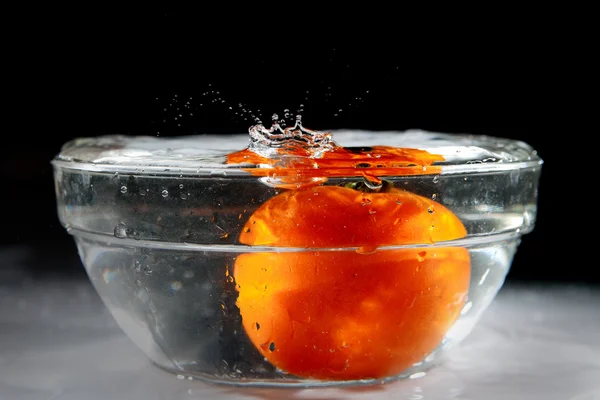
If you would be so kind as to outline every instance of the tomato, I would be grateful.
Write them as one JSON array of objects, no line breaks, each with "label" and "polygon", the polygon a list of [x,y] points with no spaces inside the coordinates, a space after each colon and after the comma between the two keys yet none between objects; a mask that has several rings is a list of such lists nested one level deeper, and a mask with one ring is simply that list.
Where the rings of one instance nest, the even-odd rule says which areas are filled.
[{"label": "tomato", "polygon": [[[247,336],[266,359],[278,368],[299,377],[332,380],[375,379],[399,374],[435,349],[458,317],[465,301],[470,279],[470,258],[466,249],[459,247],[424,247],[387,250],[376,248],[387,245],[424,244],[461,238],[467,234],[463,224],[449,209],[430,199],[388,186],[378,193],[367,193],[347,187],[319,186],[285,192],[266,201],[247,221],[239,238],[242,244],[282,247],[282,251],[246,253],[236,257],[234,276],[239,293],[237,302]],[[290,251],[290,247],[311,249]]]}]

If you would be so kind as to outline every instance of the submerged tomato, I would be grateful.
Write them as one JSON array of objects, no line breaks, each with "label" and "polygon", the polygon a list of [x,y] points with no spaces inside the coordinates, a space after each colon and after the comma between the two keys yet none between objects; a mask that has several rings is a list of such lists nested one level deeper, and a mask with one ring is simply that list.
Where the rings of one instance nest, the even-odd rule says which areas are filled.
[{"label": "submerged tomato", "polygon": [[[467,294],[470,277],[470,259],[466,249],[457,247],[432,247],[375,251],[378,246],[431,243],[465,237],[466,231],[460,220],[444,206],[424,197],[393,188],[379,193],[366,193],[346,187],[320,186],[283,193],[268,200],[251,216],[240,236],[240,242],[248,245],[332,249],[337,251],[266,252],[241,254],[236,260],[234,274],[239,292],[238,303],[244,327],[251,341],[273,365],[289,373],[306,378],[344,380],[380,378],[397,374],[419,361],[437,347],[460,313]],[[360,251],[338,249],[356,246]]]}]

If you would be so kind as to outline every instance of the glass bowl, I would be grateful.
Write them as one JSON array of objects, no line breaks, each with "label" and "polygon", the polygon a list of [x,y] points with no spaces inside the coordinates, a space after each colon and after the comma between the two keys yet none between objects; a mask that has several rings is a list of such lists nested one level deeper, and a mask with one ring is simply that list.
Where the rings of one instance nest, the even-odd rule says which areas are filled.
[{"label": "glass bowl", "polygon": [[493,137],[412,131],[396,132],[339,131],[325,134],[303,129],[274,132],[263,128],[248,135],[204,135],[172,138],[113,136],[76,139],[65,144],[53,163],[59,220],[73,237],[91,282],[123,331],[156,365],[174,373],[226,384],[280,386],[315,386],[383,382],[404,377],[418,377],[443,360],[444,353],[467,336],[503,284],[521,238],[534,228],[542,160],[527,143]]}]

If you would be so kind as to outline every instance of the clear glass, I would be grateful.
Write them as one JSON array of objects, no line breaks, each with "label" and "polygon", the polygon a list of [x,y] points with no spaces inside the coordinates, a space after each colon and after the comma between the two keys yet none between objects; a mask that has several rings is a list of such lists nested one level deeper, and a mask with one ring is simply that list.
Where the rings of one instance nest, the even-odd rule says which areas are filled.
[{"label": "clear glass", "polygon": [[[119,325],[156,365],[175,373],[195,376],[214,382],[248,385],[323,385],[379,382],[422,373],[443,359],[445,351],[466,337],[501,287],[523,234],[533,230],[536,216],[537,188],[542,162],[519,142],[500,141],[502,150],[513,148],[486,167],[479,150],[464,146],[465,137],[445,142],[447,153],[463,150],[481,162],[464,159],[448,162],[450,168],[435,174],[385,177],[394,186],[433,200],[453,211],[468,231],[464,238],[443,242],[380,247],[367,252],[359,248],[287,248],[243,245],[238,240],[245,223],[262,204],[282,192],[248,173],[225,173],[217,168],[223,149],[202,159],[191,157],[188,161],[168,156],[157,163],[156,152],[140,165],[139,153],[114,151],[114,141],[79,144],[79,154],[69,144],[54,163],[59,220],[74,237],[83,263],[94,286]],[[276,330],[264,323],[244,324],[239,302],[240,291],[233,271],[237,261],[254,257],[263,261],[282,260],[283,265],[292,265],[291,260],[310,260],[321,256],[323,270],[303,269],[302,261],[293,264],[312,286],[299,291],[289,288],[291,298],[322,298],[329,289],[336,291],[339,301],[328,304],[327,317],[289,315],[289,320],[282,321],[277,310],[264,309],[279,323],[291,323],[291,332],[317,332],[319,326],[332,327],[331,319],[345,316],[356,305],[356,313],[369,321],[341,320],[340,333],[355,325],[352,345],[326,346],[316,338],[312,349],[294,349],[331,362],[332,374],[295,374],[279,367],[270,356],[288,346],[307,346],[307,338],[275,343],[265,339],[263,348],[251,339],[263,334],[248,329]],[[423,340],[436,329],[436,314],[405,318],[395,310],[419,310],[419,304],[431,302],[441,309],[452,304],[443,294],[451,290],[453,283],[443,275],[451,266],[442,260],[456,250],[469,256],[468,290],[456,321],[439,335]],[[353,347],[386,367],[376,374],[337,374],[334,364]],[[410,328],[421,333],[402,346],[415,349],[409,358],[381,355],[381,337],[400,337],[416,317],[421,327]],[[338,186],[363,180],[358,177],[328,179],[322,186]],[[382,302],[363,294],[364,285],[377,285]],[[381,260],[394,260],[397,271],[377,263]],[[391,332],[385,321],[395,316],[399,318]],[[100,149],[112,151],[110,158],[100,154]],[[194,162],[204,164],[203,168],[190,168]],[[374,308],[362,315],[361,306]],[[268,295],[252,301],[267,301]]]}]

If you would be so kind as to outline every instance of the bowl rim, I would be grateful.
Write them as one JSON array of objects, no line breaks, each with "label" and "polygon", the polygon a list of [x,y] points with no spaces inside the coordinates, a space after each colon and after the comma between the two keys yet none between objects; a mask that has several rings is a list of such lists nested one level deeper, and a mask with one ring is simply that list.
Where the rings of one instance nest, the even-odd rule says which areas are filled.
[{"label": "bowl rim", "polygon": [[[278,167],[262,164],[231,164],[224,162],[227,154],[243,150],[249,143],[248,134],[221,135],[217,134],[160,137],[143,135],[106,135],[74,138],[63,145],[60,152],[50,162],[55,168],[102,173],[121,173],[142,176],[218,177],[237,176],[251,176],[254,169],[272,169],[276,172],[295,171],[294,167]],[[415,174],[415,166],[386,167],[387,172],[381,176],[374,167],[368,173],[376,176],[401,177],[416,175],[446,175],[465,174],[472,175],[539,168],[544,162],[534,148],[523,141],[494,136],[451,133],[441,133],[416,129],[403,131],[367,131],[346,129],[330,131],[336,143],[341,146],[387,146],[423,150],[442,156],[443,161],[437,161]],[[310,164],[307,169],[314,175],[331,177],[326,167],[314,167]],[[348,177],[362,176],[365,170],[356,166],[344,167]]]}]

